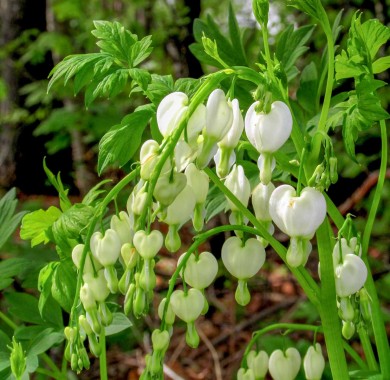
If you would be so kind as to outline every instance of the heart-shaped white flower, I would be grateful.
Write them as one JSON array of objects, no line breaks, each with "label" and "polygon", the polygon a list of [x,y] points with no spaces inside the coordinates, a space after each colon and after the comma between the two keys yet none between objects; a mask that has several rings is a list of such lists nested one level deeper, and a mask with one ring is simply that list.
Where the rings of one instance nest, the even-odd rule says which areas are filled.
[{"label": "heart-shaped white flower", "polygon": [[339,297],[346,297],[351,295],[359,291],[363,286],[367,278],[367,268],[363,260],[358,256],[354,254],[346,254],[343,259],[343,263],[336,266],[335,269],[335,276],[336,292]]},{"label": "heart-shaped white flower", "polygon": [[133,241],[134,246],[142,258],[147,259],[153,259],[158,252],[161,248],[163,244],[163,236],[161,232],[157,230],[154,230],[148,234],[143,230],[139,230],[134,234]]},{"label": "heart-shaped white flower", "polygon": [[249,369],[240,368],[237,373],[237,380],[255,380],[255,377],[252,369],[248,368]]},{"label": "heart-shaped white flower", "polygon": [[256,353],[256,352],[252,350],[247,356],[247,359],[248,367],[252,369],[255,376],[255,379],[263,379],[268,371],[269,356],[268,355],[265,351],[260,351]]},{"label": "heart-shaped white flower", "polygon": [[[232,170],[226,178],[224,185],[236,196],[245,207],[247,207],[249,200],[251,190],[249,181],[245,175],[243,167],[240,165],[235,165]],[[229,206],[232,211],[239,211],[238,207],[234,204],[227,198]]]},{"label": "heart-shaped white flower", "polygon": [[174,173],[173,175],[169,174],[163,175],[160,176],[156,184],[153,194],[155,198],[160,204],[164,206],[168,206],[174,201],[177,196],[185,187],[187,183],[187,178],[185,174],[181,173]]},{"label": "heart-shaped white flower", "polygon": [[188,106],[188,98],[186,94],[181,92],[173,92],[162,99],[157,109],[157,121],[158,127],[162,135],[166,137],[172,133],[172,132],[178,125],[185,112],[187,111]]},{"label": "heart-shaped white flower", "polygon": [[249,141],[258,151],[260,153],[271,153],[277,151],[286,141],[289,137],[292,129],[292,118],[290,110],[286,104],[280,101],[275,101],[272,105],[269,114],[255,112],[259,102],[256,102],[251,105],[246,114],[245,121],[245,131]]},{"label": "heart-shaped white flower", "polygon": [[255,188],[252,193],[252,202],[253,208],[255,212],[256,218],[261,221],[269,221],[272,219],[269,213],[269,201],[272,193],[275,189],[275,186],[270,182],[267,186],[260,182]]},{"label": "heart-shaped white flower", "polygon": [[302,190],[300,196],[296,196],[296,191],[291,185],[283,185],[276,188],[272,193],[270,198],[269,211],[271,217],[275,224],[285,233],[291,237],[302,237],[306,239],[311,239],[317,229],[321,224],[325,218],[326,214],[326,202],[322,193],[312,187],[307,187]]},{"label": "heart-shaped white flower", "polygon": [[304,358],[304,362],[303,362],[305,374],[307,380],[320,380],[325,367],[325,360],[323,356],[320,344],[316,342],[315,346],[310,346]]},{"label": "heart-shaped white flower", "polygon": [[95,259],[99,261],[104,267],[114,265],[119,257],[122,244],[119,236],[115,230],[111,229],[107,229],[104,234],[98,231],[94,233],[91,237],[90,244],[91,251]]},{"label": "heart-shaped white flower", "polygon": [[276,380],[293,380],[297,375],[299,371],[301,363],[301,358],[298,350],[292,347],[289,347],[284,354],[282,350],[276,350],[271,353],[269,360],[269,370],[273,379]]},{"label": "heart-shaped white flower", "polygon": [[[210,285],[215,278],[217,274],[218,270],[218,263],[214,255],[209,252],[205,251],[199,254],[198,258],[193,254],[190,255],[186,263],[184,271],[184,281],[192,287],[200,290],[204,289]],[[179,257],[178,264],[179,265],[186,252]]]},{"label": "heart-shaped white flower", "polygon": [[186,323],[190,323],[194,321],[198,318],[202,311],[204,306],[204,297],[201,291],[192,287],[188,291],[186,295],[183,290],[175,290],[172,294],[170,299],[170,303],[173,311],[176,315]]},{"label": "heart-shaped white flower", "polygon": [[222,260],[226,268],[232,275],[240,280],[244,280],[254,276],[257,273],[264,263],[265,259],[265,251],[263,245],[257,239],[251,238],[246,241],[244,246],[240,238],[234,236],[227,239],[223,244],[221,256],[222,256]]}]

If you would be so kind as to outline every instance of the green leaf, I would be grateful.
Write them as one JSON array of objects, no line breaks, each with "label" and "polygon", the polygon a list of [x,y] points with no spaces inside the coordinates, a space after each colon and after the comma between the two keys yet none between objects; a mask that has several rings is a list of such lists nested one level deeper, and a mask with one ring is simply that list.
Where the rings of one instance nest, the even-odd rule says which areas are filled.
[{"label": "green leaf", "polygon": [[385,56],[387,57],[382,57],[373,62],[372,67],[374,75],[382,72],[390,68],[390,56]]},{"label": "green leaf", "polygon": [[308,50],[308,48],[305,44],[311,36],[314,30],[315,26],[313,25],[309,25],[301,27],[295,30],[294,29],[293,25],[289,25],[282,33],[279,40],[277,44],[276,53],[276,57],[281,63],[283,67],[288,80],[289,81],[297,75],[298,71],[296,67],[294,66],[298,58]]},{"label": "green leaf", "polygon": [[45,308],[51,296],[51,292],[52,280],[55,270],[59,263],[57,262],[51,262],[41,269],[39,274],[38,281],[38,285],[37,287],[40,293],[39,301],[38,304],[38,308],[41,316],[43,316]]},{"label": "green leaf", "polygon": [[127,84],[127,80],[129,76],[129,72],[128,69],[118,69],[109,74],[105,75],[104,77],[93,91],[93,95],[87,104],[87,107],[95,99],[100,96],[103,96],[108,98],[112,98],[122,91],[126,84]]},{"label": "green leaf", "polygon": [[94,214],[94,208],[81,203],[79,204],[75,204],[61,215],[52,225],[52,232],[55,242],[61,247],[62,251],[67,252],[71,248],[69,245],[69,239],[73,239],[75,240],[79,239],[82,234],[84,234],[86,228]]},{"label": "green leaf", "polygon": [[381,374],[375,371],[365,370],[353,370],[355,371],[350,371],[349,374],[351,379],[355,379],[374,380],[383,380]]},{"label": "green leaf", "polygon": [[70,313],[73,303],[76,291],[77,274],[71,260],[63,261],[56,267],[53,279],[51,290],[53,297],[64,310]]},{"label": "green leaf", "polygon": [[148,91],[150,92],[151,96],[150,100],[157,106],[165,96],[174,91],[174,83],[173,79],[171,75],[167,75],[163,76],[155,74],[152,74],[151,78],[152,80],[148,87]]},{"label": "green leaf", "polygon": [[3,290],[8,287],[14,282],[13,278],[0,278],[0,290]]},{"label": "green leaf", "polygon": [[144,91],[146,91],[150,82],[152,78],[150,73],[146,70],[137,68],[133,68],[129,70],[129,73],[134,82]]},{"label": "green leaf", "polygon": [[229,2],[229,14],[228,18],[229,26],[229,32],[230,38],[232,45],[236,50],[237,56],[238,59],[246,65],[247,65],[247,61],[242,41],[241,32],[239,28],[235,13],[232,4],[232,2]]},{"label": "green leaf", "polygon": [[67,195],[68,193],[68,189],[65,189],[63,185],[60,177],[60,173],[57,174],[57,179],[54,175],[49,169],[46,164],[46,158],[44,158],[43,163],[43,167],[46,174],[50,182],[56,189],[59,194],[60,200],[60,206],[63,212],[70,208],[72,204],[71,203]]},{"label": "green leaf", "polygon": [[226,209],[227,205],[227,201],[225,195],[214,185],[212,185],[208,194],[205,206],[206,210],[205,220],[207,222],[214,216]]},{"label": "green leaf", "polygon": [[50,240],[47,234],[47,231],[53,224],[62,214],[60,210],[54,206],[50,206],[48,210],[38,210],[28,214],[23,217],[22,222],[20,234],[21,238],[25,240],[31,240],[31,246],[33,247],[41,243],[47,244]]},{"label": "green leaf", "polygon": [[139,65],[142,62],[150,55],[153,49],[151,46],[152,41],[152,37],[150,36],[146,36],[139,41],[135,42],[133,46],[131,48],[131,59],[132,67]]},{"label": "green leaf", "polygon": [[29,294],[25,293],[20,293],[12,292],[4,295],[9,305],[8,311],[11,315],[24,322],[36,324],[43,324],[44,322],[40,315],[38,308],[38,299]]},{"label": "green leaf", "polygon": [[292,6],[306,13],[317,20],[322,23],[324,20],[324,16],[327,17],[324,9],[322,5],[321,0],[288,0],[288,5]]},{"label": "green leaf", "polygon": [[29,263],[29,259],[21,258],[17,257],[19,258],[9,258],[0,262],[0,278],[14,277],[21,273],[23,269],[25,269],[26,265]]},{"label": "green leaf", "polygon": [[136,111],[122,119],[121,124],[113,126],[102,138],[99,144],[98,173],[100,175],[105,168],[109,165],[118,162],[120,167],[126,164],[133,156],[137,150],[141,142],[141,139],[144,129],[155,111],[151,106],[148,110],[144,108],[138,111]]},{"label": "green leaf", "polygon": [[14,215],[17,203],[15,187],[6,193],[0,200],[0,248],[1,248],[14,231],[19,224],[23,216],[27,212],[20,212]]},{"label": "green leaf", "polygon": [[108,326],[107,326],[105,330],[106,336],[112,335],[120,332],[132,326],[132,323],[125,314],[117,312],[119,313],[113,313],[113,319],[112,323]]},{"label": "green leaf", "polygon": [[304,68],[302,72],[300,82],[300,86],[297,92],[297,98],[300,105],[310,114],[315,114],[317,109],[316,99],[315,95],[318,87],[318,75],[316,66],[314,62],[312,62]]},{"label": "green leaf", "polygon": [[40,334],[35,337],[29,346],[27,352],[28,356],[38,355],[44,353],[52,347],[59,344],[64,340],[64,336],[63,332],[56,331],[52,328],[47,328],[40,333]]},{"label": "green leaf", "polygon": [[390,37],[390,29],[386,26],[381,23],[378,19],[371,19],[361,24],[361,31],[360,35],[368,49],[371,59],[373,59],[377,53],[380,47],[387,42]]},{"label": "green leaf", "polygon": [[98,202],[99,204],[99,199],[98,201],[99,196],[107,192],[106,191],[106,190],[101,189],[102,186],[112,181],[108,179],[107,179],[100,182],[91,189],[88,192],[84,197],[82,201],[83,204],[90,206],[95,207]]}]

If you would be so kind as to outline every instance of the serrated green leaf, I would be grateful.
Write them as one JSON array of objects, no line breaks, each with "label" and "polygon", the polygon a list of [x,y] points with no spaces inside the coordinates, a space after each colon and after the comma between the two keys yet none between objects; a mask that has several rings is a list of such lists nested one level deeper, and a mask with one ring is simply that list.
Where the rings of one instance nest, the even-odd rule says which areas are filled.
[{"label": "serrated green leaf", "polygon": [[324,16],[326,17],[325,11],[320,0],[289,0],[288,5],[292,6],[306,13],[316,19],[322,23],[324,20]]},{"label": "serrated green leaf", "polygon": [[132,326],[132,323],[125,314],[117,312],[113,314],[113,319],[112,323],[108,326],[107,326],[105,330],[106,336],[112,335],[120,332]]},{"label": "serrated green leaf", "polygon": [[100,182],[91,189],[88,192],[84,197],[82,201],[83,204],[94,207],[95,206],[97,202],[96,201],[98,197],[102,194],[106,193],[106,191],[101,189],[102,186],[112,181],[108,179],[107,179]]},{"label": "serrated green leaf", "polygon": [[148,86],[151,81],[152,78],[150,73],[146,70],[137,68],[133,68],[129,70],[129,74],[133,81],[137,83],[137,84],[143,91],[147,90]]},{"label": "serrated green leaf", "polygon": [[343,50],[340,55],[336,56],[335,61],[335,73],[336,71],[335,79],[338,80],[348,78],[358,77],[362,74],[368,73],[368,68],[362,64],[363,60],[362,56],[356,55],[349,57],[345,51]]},{"label": "serrated green leaf", "polygon": [[41,243],[47,244],[50,240],[46,232],[52,225],[62,214],[60,210],[54,206],[50,206],[48,210],[38,210],[28,214],[23,217],[22,222],[20,235],[22,239],[27,240],[31,240],[31,246],[33,247]]},{"label": "serrated green leaf", "polygon": [[119,93],[121,92],[127,83],[127,80],[129,76],[129,71],[126,69],[118,69],[110,74],[106,75],[100,82],[95,89],[92,94],[92,100],[93,100],[100,96],[105,96],[109,98],[115,97]]},{"label": "serrated green leaf", "polygon": [[373,62],[372,67],[374,75],[382,72],[390,68],[390,56],[385,56],[387,57],[382,57]]},{"label": "serrated green leaf", "polygon": [[65,245],[67,245],[66,239],[73,239],[77,240],[80,236],[86,232],[85,229],[89,223],[94,214],[94,208],[85,204],[80,204],[75,204],[66,211],[53,223],[52,228],[53,235],[58,245],[61,241]]},{"label": "serrated green leaf", "polygon": [[371,59],[373,59],[377,53],[380,47],[387,42],[390,37],[390,29],[386,26],[381,23],[378,19],[371,19],[361,24],[361,36],[365,43],[369,51]]},{"label": "serrated green leaf", "polygon": [[146,126],[154,112],[153,108],[144,109],[137,111],[137,110],[123,119],[120,124],[113,127],[102,137],[99,146],[98,171],[99,176],[108,165],[118,162],[120,167],[126,164],[133,156],[140,145],[143,132]]},{"label": "serrated green leaf", "polygon": [[15,187],[6,193],[0,200],[0,249],[14,231],[19,224],[22,218],[27,212],[20,212],[14,215],[17,203]]},{"label": "serrated green leaf", "polygon": [[139,41],[135,42],[133,46],[131,48],[131,66],[133,67],[137,66],[147,58],[151,53],[153,49],[151,46],[152,41],[152,37],[150,36],[146,36]]},{"label": "serrated green leaf", "polygon": [[75,295],[76,291],[77,274],[71,260],[63,261],[56,267],[53,277],[51,291],[53,297],[64,310],[70,313]]},{"label": "serrated green leaf", "polygon": [[282,33],[279,39],[276,50],[276,57],[281,63],[283,67],[288,80],[289,81],[295,77],[298,71],[294,65],[298,58],[308,50],[308,48],[305,44],[311,36],[314,30],[315,26],[313,25],[309,25],[301,27],[295,30],[293,26],[289,25]]},{"label": "serrated green leaf", "polygon": [[151,100],[153,104],[157,106],[165,96],[174,91],[174,83],[172,75],[168,75],[162,76],[163,75],[151,74],[151,82],[148,87],[148,90],[151,94]]},{"label": "serrated green leaf", "polygon": [[54,175],[49,169],[46,164],[46,158],[44,158],[43,163],[43,167],[46,174],[48,178],[50,183],[54,186],[59,194],[60,200],[60,206],[63,211],[65,211],[71,207],[72,205],[67,195],[68,193],[68,189],[65,189],[63,185],[61,180],[60,173],[57,174],[57,179]]}]

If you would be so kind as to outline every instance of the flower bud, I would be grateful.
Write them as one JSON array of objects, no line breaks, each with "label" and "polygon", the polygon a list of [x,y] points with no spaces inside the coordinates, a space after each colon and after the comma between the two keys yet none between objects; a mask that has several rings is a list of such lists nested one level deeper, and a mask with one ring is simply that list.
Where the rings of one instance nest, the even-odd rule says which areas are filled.
[{"label": "flower bud", "polygon": [[303,364],[306,377],[307,380],[321,380],[322,374],[324,370],[325,366],[325,360],[323,356],[320,344],[316,342],[315,346],[310,346],[304,358]]},{"label": "flower bud", "polygon": [[[233,167],[233,168],[230,174],[226,178],[225,182],[225,186],[236,196],[245,207],[247,207],[249,200],[251,190],[249,181],[246,177],[242,165],[237,165]],[[233,211],[239,211],[239,208],[228,199],[229,208]]]},{"label": "flower bud", "polygon": [[87,283],[86,283],[81,287],[80,292],[80,299],[83,305],[84,309],[88,311],[92,309],[96,309],[96,302],[94,297],[92,291]]},{"label": "flower bud", "polygon": [[117,217],[117,215],[113,215],[111,219],[110,224],[111,229],[115,231],[117,234],[120,240],[121,244],[122,245],[126,243],[131,243],[133,234],[132,226],[131,225],[129,216],[125,211],[121,211]]},{"label": "flower bud", "polygon": [[187,183],[192,189],[195,196],[196,204],[203,204],[206,200],[209,188],[209,177],[203,171],[196,168],[195,164],[191,163],[186,167],[185,174],[187,178]]},{"label": "flower bud", "polygon": [[[169,303],[167,307],[167,309],[165,317],[165,321],[167,325],[173,325],[173,324],[175,320],[175,314],[170,303]],[[166,302],[166,298],[164,298],[160,303],[158,309],[158,314],[160,319],[162,320],[165,306]]]},{"label": "flower bud", "polygon": [[16,342],[15,337],[13,337],[12,340],[12,346],[8,348],[10,348],[11,349],[10,360],[11,369],[12,373],[17,380],[22,379],[22,377],[26,369],[26,358],[25,353],[22,346],[20,342]]},{"label": "flower bud", "polygon": [[162,331],[158,329],[157,329],[155,330],[154,330],[151,336],[151,338],[153,346],[153,350],[165,352],[168,348],[170,339],[168,331],[164,330]]},{"label": "flower bud", "polygon": [[343,321],[342,324],[342,334],[344,338],[348,340],[352,338],[355,332],[355,325],[353,322],[349,321]]},{"label": "flower bud", "polygon": [[192,188],[188,184],[181,193],[180,192],[171,205],[167,206],[167,212],[164,222],[170,225],[182,225],[190,219],[196,203],[196,199],[195,194]]},{"label": "flower bud", "polygon": [[108,288],[106,279],[104,273],[104,269],[100,269],[102,270],[99,270],[96,278],[92,273],[90,274],[84,274],[83,278],[86,284],[88,284],[89,288],[92,292],[94,299],[98,302],[103,302],[108,296],[110,292]]},{"label": "flower bud", "polygon": [[250,368],[246,369],[242,368],[240,368],[237,373],[237,380],[256,380],[253,370]]},{"label": "flower bud", "polygon": [[[87,252],[85,260],[83,274],[88,273],[93,273],[94,269],[98,270],[102,268],[101,264],[94,260],[90,252],[89,253]],[[73,248],[72,253],[72,260],[75,265],[79,270],[83,251],[85,245],[83,244],[78,244]]]},{"label": "flower bud", "polygon": [[177,196],[185,187],[187,183],[187,177],[182,173],[172,173],[170,174],[162,175],[158,178],[153,194],[154,198],[163,206],[169,206],[174,201]]},{"label": "flower bud", "polygon": [[267,186],[260,182],[255,188],[252,193],[252,203],[256,218],[260,221],[271,221],[272,219],[269,212],[269,203],[272,192],[275,190],[275,186],[270,182]]},{"label": "flower bud", "polygon": [[169,136],[178,126],[181,120],[188,108],[188,98],[186,94],[182,92],[173,92],[163,98],[159,105],[157,109],[157,123],[161,134],[165,137]]}]

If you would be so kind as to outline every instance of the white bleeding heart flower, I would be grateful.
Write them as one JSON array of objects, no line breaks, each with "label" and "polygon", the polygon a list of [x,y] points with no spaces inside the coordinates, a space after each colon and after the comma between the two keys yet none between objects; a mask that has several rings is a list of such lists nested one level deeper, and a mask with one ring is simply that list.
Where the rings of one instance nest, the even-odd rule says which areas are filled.
[{"label": "white bleeding heart flower", "polygon": [[115,230],[117,233],[120,239],[122,245],[126,243],[131,243],[134,232],[133,231],[130,218],[128,214],[124,211],[120,211],[119,216],[113,215],[111,219],[110,224],[111,229]]},{"label": "white bleeding heart flower", "polygon": [[293,380],[297,375],[299,371],[301,363],[301,357],[298,350],[292,347],[290,347],[284,352],[280,350],[276,350],[271,353],[269,360],[269,370],[271,375],[274,380]]},{"label": "white bleeding heart flower", "polygon": [[252,203],[256,218],[260,221],[264,221],[266,222],[272,220],[271,216],[269,212],[269,205],[271,194],[275,190],[275,186],[270,182],[267,186],[262,183],[259,183],[252,192]]},{"label": "white bleeding heart flower", "polygon": [[82,303],[85,310],[87,311],[96,308],[96,303],[89,285],[85,282],[82,287],[80,289],[80,299]]},{"label": "white bleeding heart flower", "polygon": [[[98,270],[102,268],[101,264],[95,260],[94,260],[92,255],[88,252],[85,259],[83,274],[89,273],[93,273],[95,271],[93,270]],[[75,265],[79,270],[83,251],[85,245],[83,244],[78,244],[73,248],[72,253],[72,260]]]},{"label": "white bleeding heart flower", "polygon": [[187,183],[187,177],[182,173],[173,173],[175,172],[163,175],[160,175],[155,186],[153,194],[154,198],[163,206],[168,206],[174,201],[177,196],[185,187]]},{"label": "white bleeding heart flower", "polygon": [[[146,181],[150,180],[151,175],[159,159],[159,155],[160,145],[154,140],[147,140],[141,145],[140,156],[140,162],[141,166],[140,175],[143,180]],[[168,159],[164,164],[163,168],[161,171],[162,174],[168,173],[171,168],[170,162]]]},{"label": "white bleeding heart flower", "polygon": [[[333,259],[333,267],[336,268],[339,264],[343,262],[344,257],[348,254],[354,254],[354,247],[350,246],[345,238],[341,238],[341,239],[337,241],[333,249],[332,257]],[[356,247],[356,244],[353,240],[353,243]]]},{"label": "white bleeding heart flower", "polygon": [[253,370],[250,368],[246,369],[242,368],[240,368],[237,373],[237,380],[256,380],[255,376],[254,375]]},{"label": "white bleeding heart flower", "polygon": [[320,344],[316,342],[315,346],[310,346],[304,358],[303,363],[305,374],[307,380],[321,380],[322,374],[324,370],[325,366],[325,360],[323,356]]},{"label": "white bleeding heart flower", "polygon": [[[176,316],[174,312],[170,303],[169,303],[167,307],[166,313],[165,316],[165,321],[167,325],[173,325]],[[162,320],[164,313],[165,306],[166,302],[167,299],[165,298],[161,300],[161,301],[158,308],[158,314],[160,319]]]},{"label": "white bleeding heart flower", "polygon": [[209,178],[205,172],[199,169],[192,163],[187,166],[185,173],[187,179],[187,183],[193,190],[197,204],[204,203],[206,200],[209,188]]},{"label": "white bleeding heart flower", "polygon": [[174,313],[182,320],[187,323],[191,323],[195,321],[200,315],[203,309],[205,300],[203,295],[201,291],[194,288],[188,290],[187,294],[182,290],[175,290],[172,294],[170,300],[170,304]]},{"label": "white bleeding heart flower", "polygon": [[159,105],[157,109],[157,123],[161,134],[165,137],[169,136],[177,127],[188,108],[188,97],[185,93],[179,92],[173,92],[163,98]]},{"label": "white bleeding heart flower", "polygon": [[271,195],[269,205],[269,212],[272,219],[279,229],[291,237],[301,237],[307,239],[311,239],[325,218],[326,214],[326,202],[322,193],[312,187],[307,187],[302,190],[300,196],[296,196],[296,191],[291,185],[281,185],[274,190]]},{"label": "white bleeding heart flower", "polygon": [[178,172],[181,172],[186,169],[189,164],[193,162],[196,158],[199,148],[198,144],[193,144],[191,145],[184,140],[178,140],[178,141],[174,149],[174,153],[175,165]]},{"label": "white bleeding heart flower", "polygon": [[258,151],[260,153],[271,153],[277,151],[287,140],[291,134],[292,126],[292,116],[289,107],[284,103],[280,101],[275,101],[271,106],[270,112],[266,114],[262,112],[258,113],[256,112],[256,108],[259,102],[256,102],[251,105],[246,114],[245,121],[245,131],[249,141]]},{"label": "white bleeding heart flower", "polygon": [[363,287],[365,282],[367,278],[367,268],[363,260],[358,256],[354,254],[348,254],[343,257],[343,262],[335,267],[335,276],[336,294],[340,297],[346,297],[351,295],[359,291]]},{"label": "white bleeding heart flower", "polygon": [[108,289],[107,283],[104,272],[104,269],[100,269],[97,274],[96,278],[93,273],[90,273],[84,274],[83,279],[86,284],[88,284],[89,288],[91,291],[94,298],[97,302],[104,302],[105,300],[108,296],[110,292],[109,287]]},{"label": "white bleeding heart flower", "polygon": [[[202,104],[200,104],[195,110],[189,119],[187,125],[187,139],[190,145],[191,145],[196,142],[197,139],[202,130],[205,128],[206,124],[206,106]],[[184,135],[180,138],[184,139]]]},{"label": "white bleeding heart flower", "polygon": [[[192,287],[200,290],[204,289],[210,285],[216,277],[218,270],[218,263],[214,255],[209,252],[205,251],[199,254],[198,258],[193,254],[190,255],[186,263],[185,269],[181,272],[182,278],[184,273],[184,279],[186,283]],[[180,257],[178,261],[178,266],[181,261],[186,253],[183,253]]]},{"label": "white bleeding heart flower", "polygon": [[[232,170],[226,178],[224,183],[227,188],[236,196],[245,207],[247,207],[249,200],[251,190],[249,181],[246,177],[242,165],[235,165]],[[229,208],[233,211],[237,211],[240,209],[228,199]]]},{"label": "white bleeding heart flower", "polygon": [[142,257],[146,260],[150,260],[154,258],[161,248],[162,248],[164,239],[162,233],[158,230],[153,230],[148,234],[142,230],[138,230],[134,235],[133,242],[134,246],[137,250],[141,257]]},{"label": "white bleeding heart flower", "polygon": [[196,196],[191,186],[187,184],[185,188],[180,192],[172,203],[167,208],[167,212],[165,217],[164,222],[170,225],[182,225],[189,220],[194,209],[196,204]]},{"label": "white bleeding heart flower", "polygon": [[94,233],[91,238],[90,245],[91,251],[95,259],[99,261],[104,267],[113,266],[118,259],[120,254],[122,244],[119,236],[115,230],[111,229],[107,229],[104,235],[99,231]]},{"label": "white bleeding heart flower", "polygon": [[269,357],[267,353],[264,351],[260,351],[256,353],[256,352],[252,350],[248,353],[247,358],[248,367],[252,369],[256,380],[260,379],[264,379],[268,370]]},{"label": "white bleeding heart flower", "polygon": [[254,276],[261,268],[265,261],[265,251],[263,245],[257,239],[251,238],[247,240],[244,245],[240,238],[233,236],[226,240],[223,245],[221,254],[222,260],[227,270],[235,277],[240,280],[245,280]]}]

